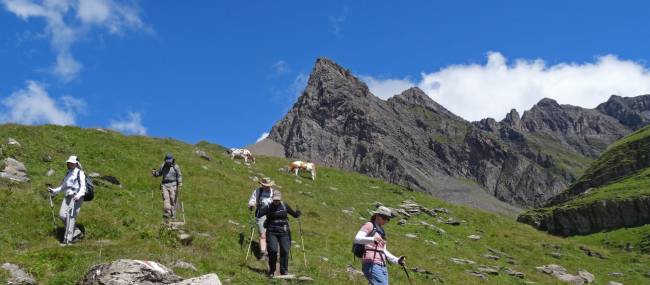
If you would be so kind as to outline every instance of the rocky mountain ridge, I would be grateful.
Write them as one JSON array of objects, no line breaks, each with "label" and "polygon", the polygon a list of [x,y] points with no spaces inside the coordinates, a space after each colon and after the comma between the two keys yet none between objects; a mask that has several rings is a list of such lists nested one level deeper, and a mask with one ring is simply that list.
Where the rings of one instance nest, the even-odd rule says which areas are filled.
[{"label": "rocky mountain ridge", "polygon": [[328,59],[320,58],[316,63],[303,93],[285,117],[274,125],[267,140],[281,144],[286,157],[308,160],[326,165],[354,171],[431,194],[449,201],[497,212],[517,211],[505,204],[526,208],[541,206],[576,180],[577,176],[611,143],[649,121],[650,95],[628,98],[613,96],[595,110],[560,104],[551,99],[543,99],[521,116],[513,109],[500,123],[490,118],[475,122],[468,122],[449,111],[415,87],[384,101],[373,95],[365,84],[346,69]]}]

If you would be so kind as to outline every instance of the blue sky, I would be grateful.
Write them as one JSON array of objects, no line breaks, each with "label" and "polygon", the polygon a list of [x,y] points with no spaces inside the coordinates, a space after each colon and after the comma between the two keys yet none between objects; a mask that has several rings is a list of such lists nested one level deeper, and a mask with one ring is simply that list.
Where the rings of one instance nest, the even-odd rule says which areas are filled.
[{"label": "blue sky", "polygon": [[184,1],[50,0],[44,1],[0,0],[0,109],[2,122],[72,124],[84,127],[112,127],[127,133],[143,133],[157,137],[171,137],[192,143],[205,140],[228,146],[242,146],[253,142],[285,114],[301,91],[316,58],[323,56],[334,60],[368,81],[372,91],[383,99],[411,85],[419,86],[434,99],[469,120],[490,116],[500,119],[511,106],[522,112],[543,97],[552,97],[560,102],[592,107],[613,94],[632,96],[650,92],[650,77],[647,70],[650,45],[650,23],[646,20],[650,5],[640,1],[624,2],[568,1],[257,1],[243,3],[235,1]]}]

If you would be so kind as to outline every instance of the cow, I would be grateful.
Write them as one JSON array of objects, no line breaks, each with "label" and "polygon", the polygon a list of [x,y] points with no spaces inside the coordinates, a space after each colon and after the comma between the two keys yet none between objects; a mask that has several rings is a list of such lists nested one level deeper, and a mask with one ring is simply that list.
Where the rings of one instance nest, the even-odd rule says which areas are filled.
[{"label": "cow", "polygon": [[256,159],[248,149],[244,149],[230,148],[228,152],[230,153],[231,157],[231,159],[242,158],[245,160],[245,164],[249,162],[249,159],[253,163],[255,163]]},{"label": "cow", "polygon": [[299,171],[306,171],[310,172],[312,181],[313,180],[315,180],[316,176],[316,166],[314,163],[308,162],[299,161],[295,161],[291,163],[290,163],[288,167],[289,171],[294,173],[297,176],[299,176]]}]

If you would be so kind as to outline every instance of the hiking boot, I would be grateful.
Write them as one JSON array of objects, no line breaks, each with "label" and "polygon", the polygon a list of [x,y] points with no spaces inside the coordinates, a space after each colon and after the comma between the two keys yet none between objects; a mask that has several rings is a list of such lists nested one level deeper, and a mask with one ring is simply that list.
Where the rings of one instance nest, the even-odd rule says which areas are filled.
[{"label": "hiking boot", "polygon": [[73,243],[78,242],[85,237],[84,233],[80,232],[80,233],[73,237],[72,241],[71,242]]}]

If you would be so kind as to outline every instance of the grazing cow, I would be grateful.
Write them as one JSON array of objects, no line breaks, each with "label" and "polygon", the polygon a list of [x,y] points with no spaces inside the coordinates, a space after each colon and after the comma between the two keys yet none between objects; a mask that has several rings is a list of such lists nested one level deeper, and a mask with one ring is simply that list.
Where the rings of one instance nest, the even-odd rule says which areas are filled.
[{"label": "grazing cow", "polygon": [[250,151],[251,150],[245,149],[241,149],[231,148],[230,147],[229,152],[231,156],[231,159],[239,158],[243,158],[247,164],[251,159],[252,163],[255,163],[255,158]]},{"label": "grazing cow", "polygon": [[310,172],[312,180],[315,180],[316,176],[316,167],[314,163],[309,162],[297,161],[293,161],[288,167],[289,171],[294,173],[297,177],[299,175],[299,171],[306,171]]}]

